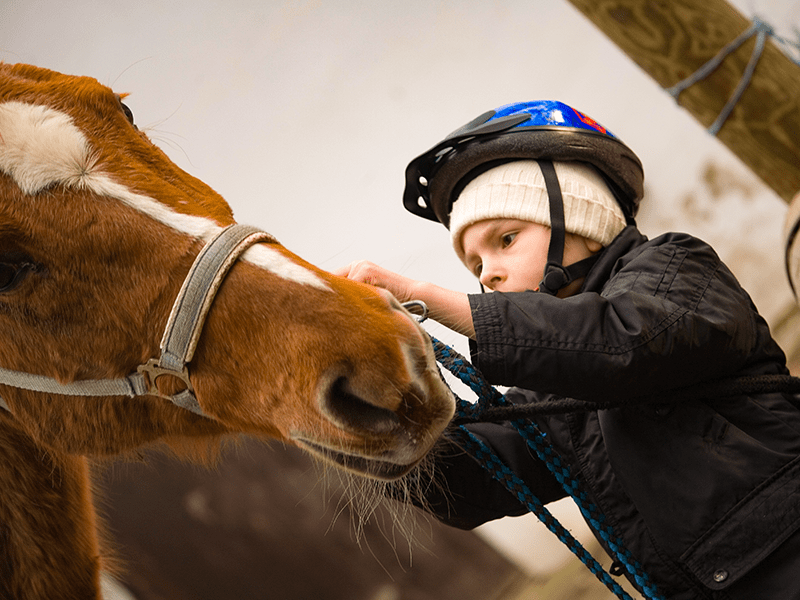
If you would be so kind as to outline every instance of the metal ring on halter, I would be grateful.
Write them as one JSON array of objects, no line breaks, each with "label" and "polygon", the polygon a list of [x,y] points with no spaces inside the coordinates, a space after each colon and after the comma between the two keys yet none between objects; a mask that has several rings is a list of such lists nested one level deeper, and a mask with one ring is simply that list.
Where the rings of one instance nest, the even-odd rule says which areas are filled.
[{"label": "metal ring on halter", "polygon": [[402,307],[412,314],[416,319],[419,324],[428,319],[428,308],[426,303],[420,300],[412,300],[402,304]]}]

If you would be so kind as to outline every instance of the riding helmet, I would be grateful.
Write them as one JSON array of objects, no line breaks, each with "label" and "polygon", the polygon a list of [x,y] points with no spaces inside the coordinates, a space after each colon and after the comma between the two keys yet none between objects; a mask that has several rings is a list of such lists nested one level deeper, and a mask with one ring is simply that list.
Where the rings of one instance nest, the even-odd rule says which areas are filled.
[{"label": "riding helmet", "polygon": [[633,221],[643,194],[643,170],[640,160],[617,136],[589,117],[564,103],[556,101],[533,101],[509,104],[482,114],[446,137],[443,141],[413,160],[406,169],[406,185],[403,199],[404,207],[414,214],[449,226],[449,214],[453,203],[468,182],[480,174],[500,164],[521,159],[546,159],[552,161],[583,161],[597,168],[610,187],[628,220]]}]

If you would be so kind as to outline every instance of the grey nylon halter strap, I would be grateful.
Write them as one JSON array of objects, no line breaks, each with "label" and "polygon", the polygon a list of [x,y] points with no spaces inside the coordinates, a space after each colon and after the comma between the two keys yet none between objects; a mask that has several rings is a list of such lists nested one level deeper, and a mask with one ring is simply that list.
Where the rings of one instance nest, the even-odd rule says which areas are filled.
[{"label": "grey nylon halter strap", "polygon": [[[192,359],[209,309],[224,278],[236,260],[252,245],[259,242],[276,242],[275,237],[252,226],[235,224],[224,229],[205,245],[195,260],[173,305],[160,345],[161,355],[157,358],[152,358],[127,377],[117,379],[83,380],[64,384],[49,377],[0,368],[0,384],[37,392],[71,396],[158,396],[199,415],[206,416],[199,405],[189,378],[187,365]],[[158,391],[155,381],[162,375],[176,376],[184,382],[186,389],[170,397]],[[0,408],[11,410],[0,397]]]}]

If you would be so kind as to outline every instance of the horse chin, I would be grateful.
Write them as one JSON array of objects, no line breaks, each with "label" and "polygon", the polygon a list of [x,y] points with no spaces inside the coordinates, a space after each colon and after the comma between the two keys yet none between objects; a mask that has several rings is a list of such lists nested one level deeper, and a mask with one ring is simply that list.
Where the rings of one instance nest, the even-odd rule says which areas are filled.
[{"label": "horse chin", "polygon": [[304,439],[296,439],[306,450],[341,469],[360,476],[383,481],[395,481],[405,476],[418,465],[421,459],[408,464],[399,464],[382,460],[347,454],[324,447]]}]

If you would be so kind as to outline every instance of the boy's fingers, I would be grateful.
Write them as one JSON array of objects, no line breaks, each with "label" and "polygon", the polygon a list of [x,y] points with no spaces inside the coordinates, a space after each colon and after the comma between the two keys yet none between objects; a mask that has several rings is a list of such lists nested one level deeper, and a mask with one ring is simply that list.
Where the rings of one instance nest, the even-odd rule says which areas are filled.
[{"label": "boy's fingers", "polygon": [[344,267],[341,267],[331,271],[335,275],[359,280],[359,273],[363,273],[365,268],[371,267],[373,263],[363,260],[357,260]]},{"label": "boy's fingers", "polygon": [[381,286],[380,268],[368,261],[361,260],[354,262],[347,266],[332,271],[333,274],[363,283]]}]

